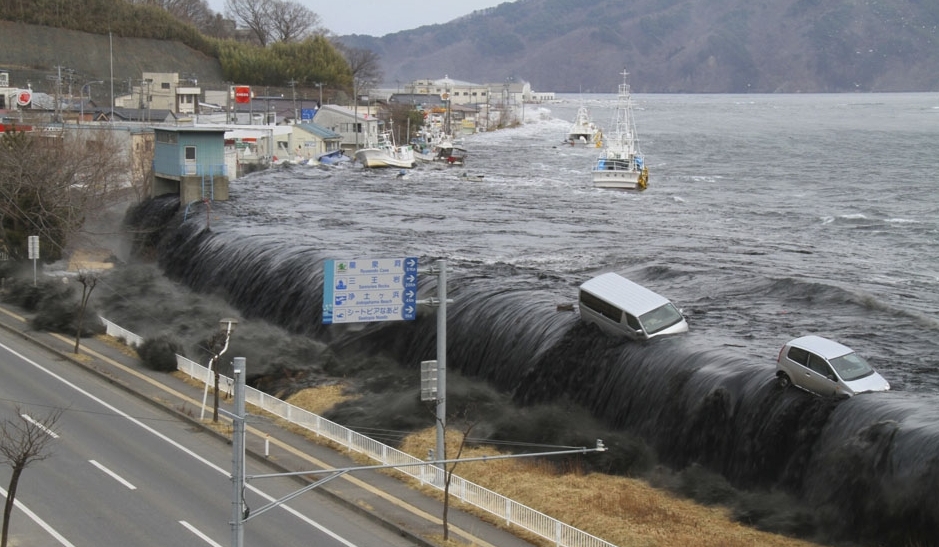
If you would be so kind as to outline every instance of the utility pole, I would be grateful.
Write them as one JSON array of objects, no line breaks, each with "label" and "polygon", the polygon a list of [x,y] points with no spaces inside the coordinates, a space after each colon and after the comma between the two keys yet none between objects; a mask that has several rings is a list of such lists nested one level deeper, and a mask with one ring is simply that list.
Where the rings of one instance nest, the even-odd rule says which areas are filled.
[{"label": "utility pole", "polygon": [[297,81],[292,79],[288,83],[292,89],[292,99],[294,111],[294,124],[297,124],[299,120],[299,114],[297,109],[296,96],[296,87]]},{"label": "utility pole", "polygon": [[436,451],[435,459],[446,460],[445,443],[446,412],[446,344],[447,306],[447,260],[437,260],[436,265],[438,276],[437,342],[436,348],[437,356],[437,386],[436,419],[437,424],[436,439]]},{"label": "utility pole", "polygon": [[243,492],[245,485],[245,466],[244,462],[245,448],[245,386],[246,358],[236,356],[233,361],[234,391],[234,415],[232,419],[233,430],[232,435],[232,504],[231,547],[243,547],[243,526],[245,521]]}]

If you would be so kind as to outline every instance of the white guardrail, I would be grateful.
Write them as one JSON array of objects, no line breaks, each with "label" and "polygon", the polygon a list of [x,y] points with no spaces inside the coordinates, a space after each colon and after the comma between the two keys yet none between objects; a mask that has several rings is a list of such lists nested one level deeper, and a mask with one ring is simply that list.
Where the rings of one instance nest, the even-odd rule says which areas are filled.
[{"label": "white guardrail", "polygon": [[[506,525],[519,527],[553,542],[558,547],[616,547],[615,545],[564,523],[556,519],[464,479],[454,474],[451,479],[449,494],[462,502],[476,507],[504,520]],[[311,412],[271,396],[246,385],[245,392],[246,402],[354,451],[363,454],[384,465],[422,463],[420,459],[381,443]],[[444,470],[429,464],[396,468],[401,472],[409,475],[426,485],[443,490]],[[214,384],[214,378],[208,368],[177,354],[177,369],[209,385]],[[136,347],[143,341],[141,337],[101,317],[108,335],[123,340],[126,344]],[[232,395],[233,379],[220,374],[219,391]]]}]

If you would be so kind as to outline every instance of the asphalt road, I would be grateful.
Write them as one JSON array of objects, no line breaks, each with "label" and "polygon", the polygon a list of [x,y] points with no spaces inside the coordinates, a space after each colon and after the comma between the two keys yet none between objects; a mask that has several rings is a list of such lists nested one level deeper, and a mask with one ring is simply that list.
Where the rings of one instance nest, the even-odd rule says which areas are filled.
[{"label": "asphalt road", "polygon": [[[231,483],[229,478],[232,450],[224,440],[175,417],[59,357],[0,330],[0,420],[12,419],[17,408],[38,421],[57,409],[63,410],[53,432],[58,436],[49,444],[51,458],[33,463],[22,475],[16,497],[19,504],[11,519],[11,545],[97,546],[102,545],[166,546],[230,546]],[[244,530],[244,544],[254,546],[312,545],[323,546],[412,546],[416,543],[315,491],[246,522]],[[303,486],[299,480],[278,477],[248,486],[245,496],[247,507],[256,509]],[[254,458],[246,461],[248,475],[279,472]],[[0,467],[0,483],[6,491],[10,475],[10,467]]]}]

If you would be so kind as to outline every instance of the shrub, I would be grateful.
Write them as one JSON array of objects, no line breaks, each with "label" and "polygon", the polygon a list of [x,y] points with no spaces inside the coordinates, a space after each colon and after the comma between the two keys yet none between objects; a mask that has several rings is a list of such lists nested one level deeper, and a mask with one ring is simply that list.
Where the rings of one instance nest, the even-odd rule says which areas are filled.
[{"label": "shrub", "polygon": [[137,352],[141,359],[143,366],[154,371],[171,372],[177,369],[176,355],[179,351],[180,346],[178,342],[165,335],[158,337],[147,339],[137,348]]}]

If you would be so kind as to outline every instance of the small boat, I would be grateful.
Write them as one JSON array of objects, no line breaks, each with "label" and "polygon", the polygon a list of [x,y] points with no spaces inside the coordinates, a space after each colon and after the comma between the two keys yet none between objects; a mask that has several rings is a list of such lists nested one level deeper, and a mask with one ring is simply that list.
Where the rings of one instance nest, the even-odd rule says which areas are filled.
[{"label": "small boat", "polygon": [[349,157],[344,155],[343,151],[340,148],[323,154],[317,157],[316,161],[324,165],[338,165],[338,164],[350,161]]},{"label": "small boat", "polygon": [[628,72],[624,71],[622,75],[624,80],[619,86],[618,99],[611,126],[612,131],[602,136],[600,141],[603,148],[592,171],[593,186],[599,188],[617,189],[641,191],[646,189],[648,184],[648,169],[644,165],[644,159],[640,150],[634,120],[629,85],[627,81]]},{"label": "small boat", "polygon": [[464,165],[467,152],[465,148],[450,141],[445,141],[440,143],[436,147],[436,153],[434,157],[435,161],[444,161],[449,165]]},{"label": "small boat", "polygon": [[465,172],[462,172],[459,178],[465,181],[480,182],[484,179],[484,175],[471,175]]},{"label": "small boat", "polygon": [[415,168],[416,162],[414,151],[411,146],[397,146],[394,141],[393,135],[391,131],[379,133],[376,145],[355,151],[355,159],[365,167],[374,168],[388,167],[407,168]]},{"label": "small boat", "polygon": [[412,139],[411,143],[416,152],[416,158],[421,161],[428,162],[445,162],[449,165],[464,165],[467,152],[460,140],[456,140],[449,134],[438,128],[424,130],[419,135]]},{"label": "small boat", "polygon": [[596,144],[601,134],[598,125],[592,121],[589,110],[586,106],[581,105],[578,110],[573,123],[568,133],[566,142],[572,145],[577,144]]}]

